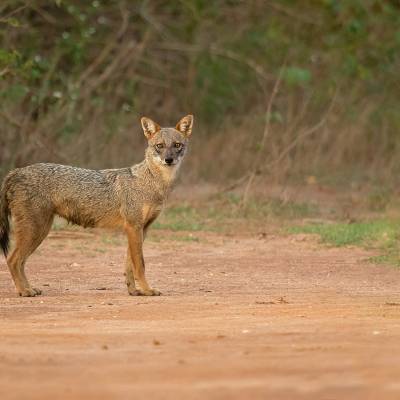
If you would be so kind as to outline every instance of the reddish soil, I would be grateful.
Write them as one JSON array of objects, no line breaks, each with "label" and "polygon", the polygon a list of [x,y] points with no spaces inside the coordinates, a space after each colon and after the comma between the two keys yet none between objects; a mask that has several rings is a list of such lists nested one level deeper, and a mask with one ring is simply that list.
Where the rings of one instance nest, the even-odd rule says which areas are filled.
[{"label": "reddish soil", "polygon": [[152,285],[164,292],[162,297],[130,297],[127,293],[122,272],[126,245],[121,235],[91,231],[54,231],[28,262],[27,271],[33,285],[43,290],[44,295],[34,298],[18,298],[3,258],[0,264],[0,399],[128,399],[149,397],[162,399],[400,399],[400,270],[391,267],[373,265],[366,260],[372,254],[357,248],[333,249],[318,245],[315,239],[301,236],[256,238],[228,237],[202,234],[200,242],[171,240],[167,231],[160,241],[151,240],[146,243],[147,276]]}]

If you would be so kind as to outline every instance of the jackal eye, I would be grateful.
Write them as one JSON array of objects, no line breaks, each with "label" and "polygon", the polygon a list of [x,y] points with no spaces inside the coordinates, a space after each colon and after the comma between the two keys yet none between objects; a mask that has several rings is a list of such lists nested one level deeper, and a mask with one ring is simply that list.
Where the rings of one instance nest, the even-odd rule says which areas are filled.
[{"label": "jackal eye", "polygon": [[160,150],[164,147],[163,143],[158,143],[157,145],[156,143],[156,148]]},{"label": "jackal eye", "polygon": [[179,149],[182,148],[182,143],[177,142],[174,144],[175,148]]}]

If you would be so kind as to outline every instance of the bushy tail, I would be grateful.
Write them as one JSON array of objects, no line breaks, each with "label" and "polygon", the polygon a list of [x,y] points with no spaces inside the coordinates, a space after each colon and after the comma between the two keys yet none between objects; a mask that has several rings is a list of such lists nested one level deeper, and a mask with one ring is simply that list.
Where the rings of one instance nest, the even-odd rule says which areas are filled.
[{"label": "bushy tail", "polygon": [[6,180],[4,180],[0,192],[0,245],[2,249],[5,256],[7,256],[9,248],[9,240],[10,224],[9,219],[10,213],[8,205],[8,202],[6,194]]}]

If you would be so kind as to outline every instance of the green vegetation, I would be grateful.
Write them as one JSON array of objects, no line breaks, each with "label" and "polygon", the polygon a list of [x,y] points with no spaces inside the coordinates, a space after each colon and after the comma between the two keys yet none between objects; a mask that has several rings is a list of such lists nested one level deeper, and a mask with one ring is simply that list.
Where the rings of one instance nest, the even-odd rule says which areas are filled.
[{"label": "green vegetation", "polygon": [[[202,241],[202,236],[195,233],[200,231],[229,232],[233,231],[246,233],[269,229],[273,232],[280,232],[282,226],[290,226],[284,230],[293,234],[303,233],[318,235],[323,243],[334,246],[358,246],[379,251],[380,255],[370,258],[370,262],[385,263],[400,266],[400,218],[391,219],[383,218],[350,223],[342,222],[325,222],[317,205],[307,203],[285,202],[276,199],[263,201],[259,199],[249,201],[244,208],[240,206],[240,197],[232,194],[220,195],[216,200],[194,207],[188,204],[181,206],[170,206],[161,215],[158,222],[153,225],[150,235],[152,240],[162,240],[159,231],[166,230],[173,232],[168,234],[169,239],[184,241]],[[366,200],[366,211],[370,210],[370,199],[369,196]],[[298,225],[309,219],[316,222]],[[375,197],[376,192],[372,191],[371,199]],[[381,207],[376,207],[374,202],[373,211]]]},{"label": "green vegetation", "polygon": [[107,234],[103,234],[101,239],[104,244],[115,245],[120,245],[122,242],[120,237],[118,236]]},{"label": "green vegetation", "polygon": [[216,211],[219,215],[226,216],[255,219],[260,218],[271,218],[294,219],[319,216],[319,212],[317,204],[301,202],[287,201],[277,198],[269,198],[262,200],[259,198],[252,198],[243,205],[242,202],[242,196],[233,193],[229,193],[220,197],[220,203],[216,203],[224,206],[222,210],[217,208],[218,211]]},{"label": "green vegetation", "polygon": [[201,216],[197,210],[187,204],[182,206],[178,206],[167,208],[160,216],[152,226],[152,229],[166,229],[174,231],[198,231],[205,229],[204,221],[203,223]]},{"label": "green vegetation", "polygon": [[386,262],[400,266],[400,220],[377,219],[376,220],[352,223],[330,223],[299,226],[289,228],[289,233],[301,233],[316,234],[320,236],[322,242],[336,246],[342,246],[355,245],[373,249],[377,249],[383,253],[380,256],[372,257],[370,261],[379,262]]},{"label": "green vegetation", "polygon": [[278,219],[287,221],[290,220],[318,216],[319,212],[317,206],[304,203],[286,202],[276,199],[268,199],[264,201],[257,199],[253,199],[244,206],[240,206],[240,197],[232,194],[226,194],[215,200],[195,206],[187,204],[167,207],[152,226],[152,229],[161,229],[170,230],[175,232],[184,231],[190,232],[203,231],[223,231],[236,221],[245,221],[250,225],[255,225],[264,221]]},{"label": "green vegetation", "polygon": [[154,242],[160,242],[164,240],[172,240],[182,242],[202,242],[206,241],[207,243],[207,239],[205,236],[199,237],[201,236],[196,236],[192,233],[184,231],[178,231],[150,230],[147,240]]},{"label": "green vegetation", "polygon": [[[201,150],[192,152],[189,162],[193,178],[222,181],[242,175],[252,164],[256,153],[263,151],[262,161],[275,179],[293,178],[307,174],[319,176],[341,174],[349,181],[374,177],[396,178],[399,172],[397,157],[400,147],[400,99],[398,85],[400,54],[400,7],[398,2],[386,0],[261,1],[249,2],[226,0],[208,2],[203,0],[107,1],[58,0],[43,2],[23,0],[3,0],[0,6],[0,149],[0,176],[13,167],[37,161],[51,161],[95,167],[128,165],[141,159],[144,142],[137,122],[140,115],[149,115],[163,123],[172,124],[185,113],[193,112],[197,118],[193,147]],[[279,76],[281,83],[270,114],[271,129],[265,146],[261,145],[267,101]],[[304,134],[322,119],[323,124],[311,134]]]}]

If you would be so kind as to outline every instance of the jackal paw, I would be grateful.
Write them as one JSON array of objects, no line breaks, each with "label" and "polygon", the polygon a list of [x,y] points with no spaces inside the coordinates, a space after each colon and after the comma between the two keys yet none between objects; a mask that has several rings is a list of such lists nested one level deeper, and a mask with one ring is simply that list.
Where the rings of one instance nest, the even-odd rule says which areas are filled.
[{"label": "jackal paw", "polygon": [[160,296],[161,294],[161,292],[155,289],[143,290],[137,289],[136,289],[129,291],[129,293],[132,296]]},{"label": "jackal paw", "polygon": [[160,296],[161,294],[161,292],[159,290],[155,289],[151,289],[147,291],[145,295],[150,296]]},{"label": "jackal paw", "polygon": [[28,287],[30,288],[25,288],[21,291],[19,292],[19,296],[24,297],[34,297],[40,295],[41,295],[42,291],[39,289]]}]

